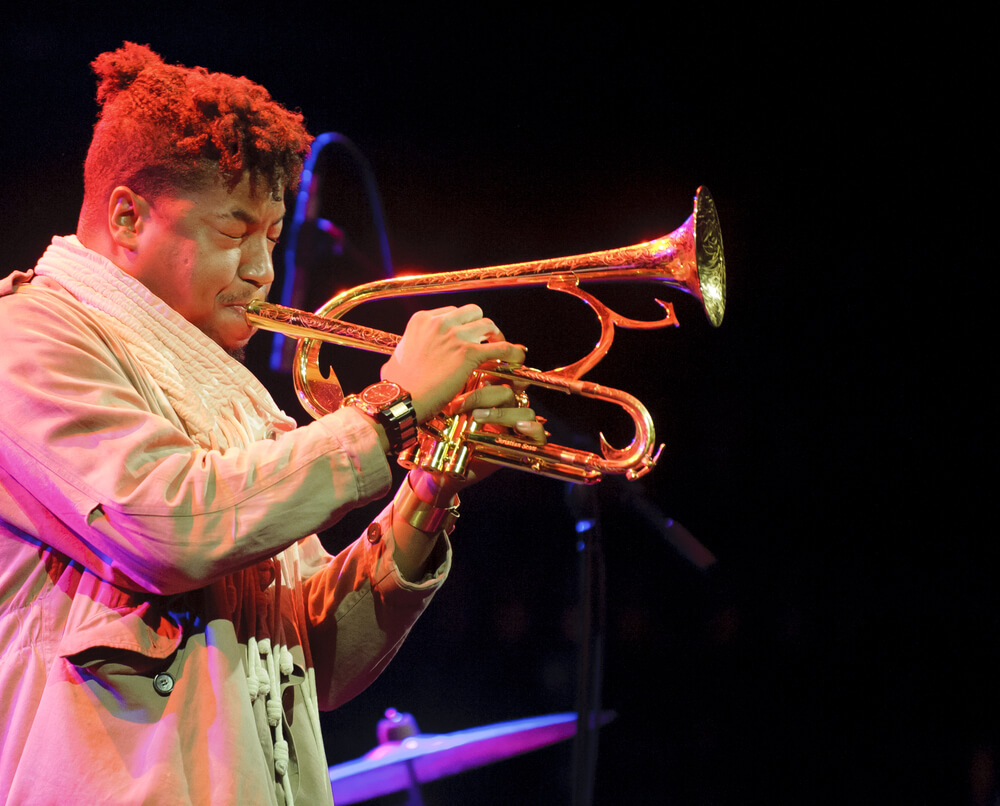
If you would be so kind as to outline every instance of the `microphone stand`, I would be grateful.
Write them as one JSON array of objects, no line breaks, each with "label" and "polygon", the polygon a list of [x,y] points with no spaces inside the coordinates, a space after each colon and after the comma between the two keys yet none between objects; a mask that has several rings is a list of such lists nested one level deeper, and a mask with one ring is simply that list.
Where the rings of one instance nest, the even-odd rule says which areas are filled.
[{"label": "microphone stand", "polygon": [[[284,261],[285,273],[280,300],[285,307],[301,308],[309,278],[298,273],[297,251],[299,231],[306,222],[314,221],[319,229],[332,236],[334,241],[347,243],[343,235],[334,225],[320,217],[320,189],[322,177],[319,162],[320,155],[326,147],[337,147],[346,153],[358,169],[371,211],[373,225],[377,234],[383,274],[386,278],[394,276],[394,271],[385,223],[385,216],[374,172],[361,150],[345,135],[335,132],[326,132],[316,137],[303,166],[293,217],[288,228]],[[271,369],[277,371],[291,371],[291,354],[290,343],[282,333],[274,333],[270,363]]]},{"label": "microphone stand", "polygon": [[604,642],[606,622],[606,572],[601,530],[600,509],[594,489],[585,485],[570,485],[569,495],[570,507],[576,515],[576,530],[579,536],[578,543],[581,603],[580,636],[577,695],[577,729],[573,746],[573,806],[590,806],[593,800],[598,744],[598,735],[604,656]]},{"label": "microphone stand", "polygon": [[[576,704],[577,726],[573,749],[573,806],[591,806],[593,801],[600,721],[606,626],[606,567],[603,549],[601,509],[597,486],[569,484],[567,503],[575,519],[578,537],[580,602],[580,642]],[[702,572],[707,572],[716,562],[716,557],[683,526],[667,516],[637,488],[617,478],[605,480],[600,486],[614,484],[615,497],[623,502],[681,556]]]}]

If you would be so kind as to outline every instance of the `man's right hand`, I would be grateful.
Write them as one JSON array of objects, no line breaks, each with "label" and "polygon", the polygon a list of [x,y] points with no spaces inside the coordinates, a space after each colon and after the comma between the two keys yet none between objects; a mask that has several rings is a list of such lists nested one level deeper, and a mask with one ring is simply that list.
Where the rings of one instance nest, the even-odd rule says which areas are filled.
[{"label": "man's right hand", "polygon": [[423,422],[443,410],[463,389],[471,372],[487,361],[498,360],[521,364],[526,356],[523,348],[505,341],[502,334],[490,319],[484,317],[478,305],[470,304],[458,308],[451,306],[417,312],[410,320],[401,339],[392,356],[381,370],[381,378],[396,382],[411,395],[418,422]]}]

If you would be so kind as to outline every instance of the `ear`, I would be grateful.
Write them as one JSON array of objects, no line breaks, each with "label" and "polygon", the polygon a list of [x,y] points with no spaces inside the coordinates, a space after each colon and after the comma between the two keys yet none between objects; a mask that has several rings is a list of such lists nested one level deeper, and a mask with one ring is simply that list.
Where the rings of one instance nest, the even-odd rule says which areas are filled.
[{"label": "ear", "polygon": [[135,251],[149,215],[149,205],[147,201],[128,187],[118,185],[110,194],[108,205],[108,231],[112,241],[118,246],[129,251]]}]

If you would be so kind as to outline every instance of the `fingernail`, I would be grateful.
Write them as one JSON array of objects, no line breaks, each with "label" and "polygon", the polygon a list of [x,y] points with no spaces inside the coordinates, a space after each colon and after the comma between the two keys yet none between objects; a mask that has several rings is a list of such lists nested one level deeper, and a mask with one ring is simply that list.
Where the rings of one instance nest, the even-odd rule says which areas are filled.
[{"label": "fingernail", "polygon": [[489,418],[491,409],[479,408],[481,409],[474,409],[472,415],[474,420],[485,420]]}]

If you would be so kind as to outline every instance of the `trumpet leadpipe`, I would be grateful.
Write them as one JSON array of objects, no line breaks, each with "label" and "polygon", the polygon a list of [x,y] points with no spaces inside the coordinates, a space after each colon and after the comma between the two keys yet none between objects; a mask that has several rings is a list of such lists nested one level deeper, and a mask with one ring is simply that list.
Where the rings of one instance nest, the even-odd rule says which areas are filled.
[{"label": "trumpet leadpipe", "polygon": [[400,340],[400,336],[376,329],[275,304],[254,300],[245,307],[245,316],[249,324],[272,332],[276,332],[295,339],[311,339],[391,355]]}]

